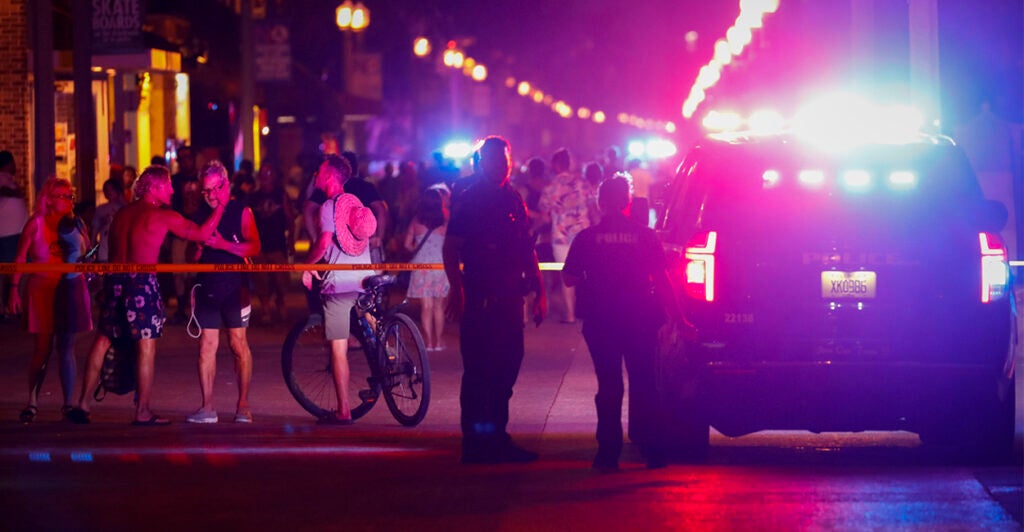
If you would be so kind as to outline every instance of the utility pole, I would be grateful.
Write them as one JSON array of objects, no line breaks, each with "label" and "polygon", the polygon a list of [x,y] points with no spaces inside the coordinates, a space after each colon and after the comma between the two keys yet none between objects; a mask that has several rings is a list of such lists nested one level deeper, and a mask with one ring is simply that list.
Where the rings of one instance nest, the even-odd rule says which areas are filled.
[{"label": "utility pole", "polygon": [[[253,128],[254,116],[253,110],[255,99],[254,95],[255,87],[253,57],[254,51],[252,13],[252,0],[241,0],[241,20],[242,24],[241,31],[241,88],[239,122],[239,131],[242,137],[243,159],[253,160],[255,152],[254,145],[255,141]],[[260,161],[253,161],[257,166]]]},{"label": "utility pole", "polygon": [[52,0],[35,0],[27,2],[32,40],[32,55],[34,82],[34,127],[33,144],[35,173],[33,179],[35,190],[39,190],[46,179],[56,172],[55,145],[55,80],[53,64],[53,11]]},{"label": "utility pole", "polygon": [[75,167],[77,171],[79,199],[83,205],[95,206],[96,194],[96,182],[97,138],[94,104],[92,93],[91,54],[92,40],[92,2],[76,1],[72,3],[73,15],[73,71],[76,147]]}]

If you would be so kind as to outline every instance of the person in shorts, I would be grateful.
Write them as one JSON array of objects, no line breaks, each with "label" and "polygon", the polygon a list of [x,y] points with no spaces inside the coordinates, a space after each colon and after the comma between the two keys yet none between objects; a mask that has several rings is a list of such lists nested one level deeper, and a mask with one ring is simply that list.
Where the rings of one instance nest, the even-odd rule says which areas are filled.
[{"label": "person in shorts", "polygon": [[[329,264],[370,264],[369,238],[376,232],[377,224],[373,212],[362,204],[355,195],[343,193],[343,183],[351,177],[351,166],[344,159],[330,154],[321,165],[315,178],[315,185],[329,197],[320,208],[320,233],[307,258],[307,263],[316,263],[322,259]],[[321,291],[326,336],[331,346],[332,366],[339,408],[332,417],[320,420],[325,423],[352,424],[348,392],[349,367],[347,357],[351,312],[363,280],[371,270],[331,270],[322,277]],[[304,274],[304,284],[311,285],[311,271]]]},{"label": "person in shorts", "polygon": [[[238,395],[234,419],[235,423],[251,423],[253,419],[248,399],[252,370],[252,357],[246,334],[251,315],[249,281],[248,272],[202,272],[197,275],[197,284],[193,292],[193,317],[200,329],[200,346],[198,366],[202,402],[200,408],[186,418],[189,423],[214,424],[219,418],[213,403],[213,392],[216,370],[216,361],[221,329],[227,329],[230,348],[235,358]],[[200,171],[201,191],[207,203],[196,213],[196,223],[211,217],[215,206],[227,204],[213,237],[198,249],[200,264],[242,264],[260,252],[260,239],[253,213],[245,202],[230,197],[231,189],[226,168],[218,161],[211,161]]]},{"label": "person in shorts", "polygon": [[[538,211],[550,223],[552,248],[554,261],[564,263],[573,239],[583,230],[590,226],[590,217],[588,210],[589,183],[582,177],[572,172],[572,160],[568,150],[562,147],[552,156],[551,167],[556,176],[544,190],[538,204]],[[575,289],[562,282],[562,291],[565,313],[562,323],[571,324],[576,323]]]},{"label": "person in shorts", "polygon": [[[114,340],[127,337],[135,342],[137,350],[137,396],[135,413],[132,424],[142,426],[162,426],[171,423],[167,418],[156,415],[150,408],[155,365],[156,341],[161,335],[165,318],[163,304],[156,273],[131,272],[108,275],[104,278],[104,305],[98,329],[89,352],[78,406],[68,412],[68,418],[75,423],[89,423],[89,399],[99,382],[104,357]],[[169,233],[190,241],[205,242],[212,237],[226,206],[219,204],[209,219],[200,226],[190,221],[177,212],[166,208],[170,204],[173,190],[169,171],[163,166],[149,166],[136,181],[133,201],[116,213],[110,229],[110,259],[112,263],[151,265],[158,263],[161,244]]]}]

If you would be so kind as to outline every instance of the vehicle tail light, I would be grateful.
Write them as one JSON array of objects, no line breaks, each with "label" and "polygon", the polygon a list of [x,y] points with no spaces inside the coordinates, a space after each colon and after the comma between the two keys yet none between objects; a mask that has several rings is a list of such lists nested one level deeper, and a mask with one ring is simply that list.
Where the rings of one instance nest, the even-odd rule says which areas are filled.
[{"label": "vehicle tail light", "polygon": [[710,302],[714,300],[715,294],[715,253],[717,242],[717,231],[712,231],[697,233],[687,244],[685,250],[685,282],[686,292],[689,297]]},{"label": "vehicle tail light", "polygon": [[1007,295],[1009,280],[1009,268],[1006,248],[999,236],[994,233],[979,233],[981,260],[981,303],[987,303],[1001,299]]}]

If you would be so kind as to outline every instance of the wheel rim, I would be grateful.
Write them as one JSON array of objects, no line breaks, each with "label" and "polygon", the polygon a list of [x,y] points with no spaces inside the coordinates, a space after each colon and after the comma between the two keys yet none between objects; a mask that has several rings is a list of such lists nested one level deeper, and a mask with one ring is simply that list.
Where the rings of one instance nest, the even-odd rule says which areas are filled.
[{"label": "wheel rim", "polygon": [[395,320],[387,327],[383,344],[385,360],[384,391],[389,408],[399,422],[406,425],[415,425],[424,417],[429,401],[429,367],[422,339],[415,327],[407,316],[397,315]]},{"label": "wheel rim", "polygon": [[[326,340],[323,326],[318,324],[307,326],[303,323],[297,326],[285,343],[282,355],[282,366],[286,383],[290,391],[300,405],[313,416],[320,418],[332,415],[339,409],[332,371],[330,342]],[[348,356],[350,371],[348,396],[353,418],[361,417],[372,407],[377,398],[377,393],[364,391],[370,388],[368,381],[370,370],[364,356],[358,353],[356,357]]]}]

